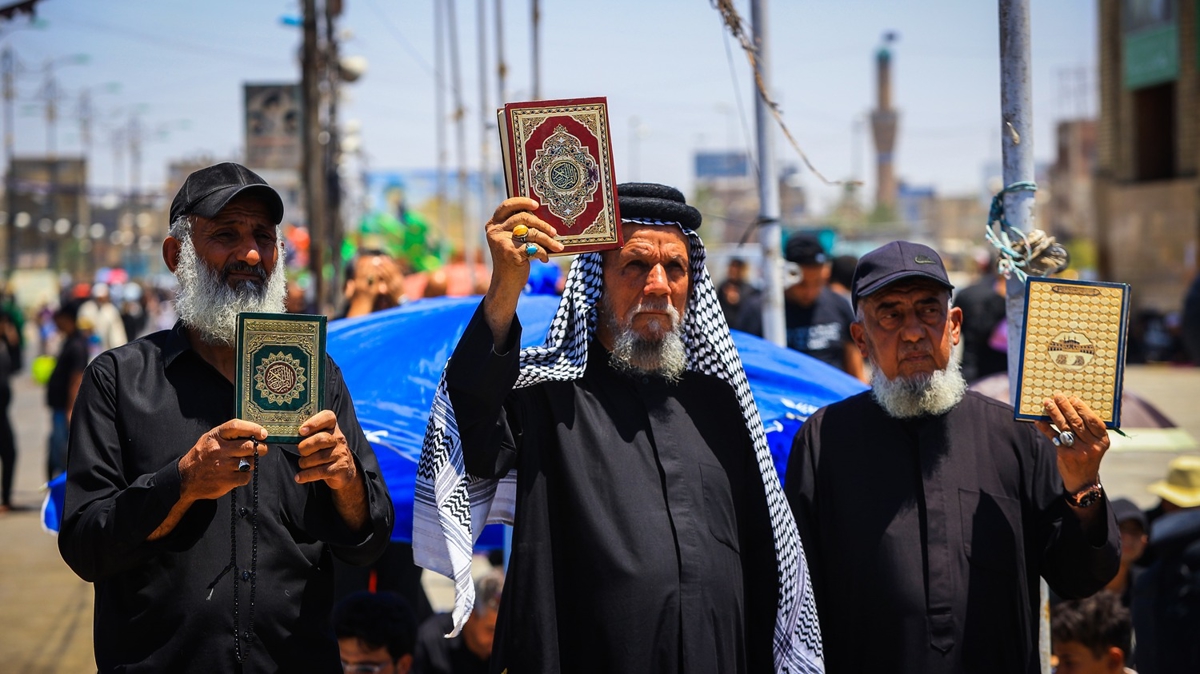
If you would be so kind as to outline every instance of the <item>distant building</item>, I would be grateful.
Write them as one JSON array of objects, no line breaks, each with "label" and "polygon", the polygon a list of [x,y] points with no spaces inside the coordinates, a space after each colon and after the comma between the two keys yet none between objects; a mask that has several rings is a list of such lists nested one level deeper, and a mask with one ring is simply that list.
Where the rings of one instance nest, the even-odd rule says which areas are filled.
[{"label": "distant building", "polygon": [[1056,160],[1048,169],[1049,187],[1049,199],[1040,215],[1043,219],[1038,226],[1062,240],[1081,239],[1093,240],[1095,235],[1095,205],[1093,175],[1096,169],[1097,153],[1097,120],[1081,119],[1058,122],[1056,129]]},{"label": "distant building", "polygon": [[1099,0],[1100,116],[1097,133],[1097,162],[1095,186],[1096,233],[1099,244],[1099,272],[1103,279],[1133,283],[1135,307],[1165,312],[1179,310],[1187,283],[1196,271],[1197,248],[1200,241],[1200,119],[1200,69],[1198,65],[1197,4],[1193,2],[1139,2],[1135,0]]},{"label": "distant building", "polygon": [[13,226],[15,268],[64,268],[64,258],[78,253],[79,241],[75,236],[78,224],[91,222],[87,194],[87,161],[81,157],[60,157],[53,159],[42,157],[15,157],[10,167],[12,173],[6,184],[12,185],[11,205],[11,213],[8,220]]},{"label": "distant building", "polygon": [[[741,151],[697,151],[694,156],[695,194],[692,201],[706,217],[705,227],[714,233],[705,236],[707,241],[735,244],[744,241],[757,242],[757,236],[753,229],[759,210],[757,179],[748,153]],[[784,227],[799,225],[806,214],[806,195],[799,178],[799,170],[793,166],[785,166],[779,172],[780,219]]]}]

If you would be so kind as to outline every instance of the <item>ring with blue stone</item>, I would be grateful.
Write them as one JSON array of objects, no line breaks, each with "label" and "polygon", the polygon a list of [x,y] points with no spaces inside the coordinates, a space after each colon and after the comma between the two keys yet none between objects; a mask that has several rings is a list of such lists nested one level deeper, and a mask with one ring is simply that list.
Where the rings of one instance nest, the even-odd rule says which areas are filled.
[{"label": "ring with blue stone", "polygon": [[536,255],[538,251],[538,247],[534,244],[531,243],[525,246],[525,252],[528,257],[532,257]]}]

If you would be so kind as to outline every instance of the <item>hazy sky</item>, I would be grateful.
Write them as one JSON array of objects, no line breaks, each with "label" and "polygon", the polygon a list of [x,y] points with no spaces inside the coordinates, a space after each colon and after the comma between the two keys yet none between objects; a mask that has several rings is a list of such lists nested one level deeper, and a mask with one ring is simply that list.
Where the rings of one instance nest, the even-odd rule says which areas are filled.
[{"label": "hazy sky", "polygon": [[[40,93],[45,61],[85,52],[90,63],[55,68],[64,96],[56,141],[61,155],[81,152],[76,103],[80,90],[92,86],[96,114],[91,173],[93,185],[114,185],[112,129],[137,112],[148,133],[141,178],[143,186],[161,188],[168,159],[201,155],[233,157],[242,147],[242,82],[298,81],[299,29],[281,24],[280,17],[299,13],[299,1],[42,0],[38,13],[49,25],[43,30],[19,28],[23,20],[0,27],[0,41],[14,48],[26,73],[18,80],[16,143],[18,155],[45,153],[47,136]],[[852,130],[874,103],[873,55],[885,30],[900,34],[894,52],[894,104],[901,114],[896,167],[900,179],[951,194],[980,191],[984,163],[999,161],[999,80],[997,4],[983,0],[773,0],[768,9],[773,86],[787,122],[816,167],[831,178],[849,178],[857,162],[870,191],[873,166],[868,129]],[[725,38],[719,15],[708,0],[542,0],[542,92],[545,97],[608,96],[618,180],[653,180],[692,189],[692,154],[696,149],[752,148],[753,114],[748,66],[737,44]],[[373,168],[410,168],[435,166],[435,86],[432,1],[347,0],[341,27],[351,33],[342,53],[367,57],[370,70],[359,83],[348,85],[342,119],[358,119]],[[1034,147],[1039,160],[1052,157],[1054,122],[1095,111],[1096,0],[1033,2]],[[476,1],[457,0],[469,160],[477,167],[481,132]],[[530,0],[503,0],[509,100],[525,100],[531,91]],[[805,171],[802,180],[818,206],[830,202],[838,193]],[[491,74],[495,66],[494,0],[485,0],[489,24],[485,48]],[[486,108],[491,119],[499,97],[490,73]],[[780,136],[777,155],[783,163],[800,163]],[[128,186],[128,162],[117,184]],[[736,3],[748,23],[749,3]],[[113,81],[121,84],[117,94],[105,90]]]}]

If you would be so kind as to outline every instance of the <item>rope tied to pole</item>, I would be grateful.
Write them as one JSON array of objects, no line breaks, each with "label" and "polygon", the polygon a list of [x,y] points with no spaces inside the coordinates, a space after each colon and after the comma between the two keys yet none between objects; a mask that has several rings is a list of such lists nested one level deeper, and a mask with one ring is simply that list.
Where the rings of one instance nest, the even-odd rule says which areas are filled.
[{"label": "rope tied to pole", "polygon": [[1036,192],[1038,186],[1032,181],[1019,181],[1004,187],[993,198],[985,231],[985,239],[999,251],[998,271],[1006,278],[1016,277],[1023,284],[1029,275],[1044,276],[1064,271],[1069,266],[1069,255],[1065,248],[1052,236],[1037,228],[1027,234],[1009,223],[1005,214],[1004,195],[1019,191]]}]

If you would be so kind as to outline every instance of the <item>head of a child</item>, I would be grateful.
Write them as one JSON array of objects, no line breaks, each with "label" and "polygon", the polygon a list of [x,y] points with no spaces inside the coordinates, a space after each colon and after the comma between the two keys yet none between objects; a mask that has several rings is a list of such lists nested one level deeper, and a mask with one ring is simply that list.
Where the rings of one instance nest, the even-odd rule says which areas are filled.
[{"label": "head of a child", "polygon": [[1121,605],[1119,597],[1111,592],[1103,591],[1087,599],[1066,601],[1054,607],[1051,625],[1053,652],[1058,662],[1055,674],[1106,674],[1123,672],[1127,655],[1131,649],[1132,625],[1129,611]]}]

